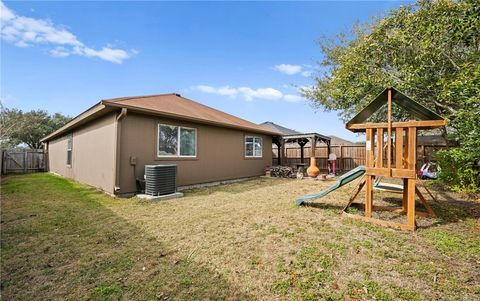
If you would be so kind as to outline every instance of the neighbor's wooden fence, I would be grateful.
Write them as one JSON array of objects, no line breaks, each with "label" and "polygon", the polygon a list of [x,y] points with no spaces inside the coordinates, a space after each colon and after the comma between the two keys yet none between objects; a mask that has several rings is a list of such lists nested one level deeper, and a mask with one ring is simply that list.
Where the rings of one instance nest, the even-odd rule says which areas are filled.
[{"label": "neighbor's wooden fence", "polygon": [[[335,153],[337,157],[336,168],[339,172],[343,172],[351,170],[360,165],[365,165],[365,145],[334,145],[330,147],[332,153]],[[433,152],[446,147],[442,145],[419,145],[417,149],[417,165],[419,169],[423,163],[428,160],[433,160]],[[300,146],[289,146],[285,148],[285,153],[282,159],[282,165],[293,166],[298,163],[301,163]],[[322,170],[328,170],[328,157],[327,146],[317,146],[315,150],[315,155],[317,162],[317,166]],[[311,147],[304,147],[304,163],[310,165]],[[273,153],[272,165],[278,165],[278,150],[274,145],[272,149]]]},{"label": "neighbor's wooden fence", "polygon": [[26,149],[24,150],[6,150],[2,151],[2,160],[1,164],[2,168],[2,174],[22,173],[37,172],[42,172],[48,170],[48,165],[47,155],[42,149],[38,150]]}]

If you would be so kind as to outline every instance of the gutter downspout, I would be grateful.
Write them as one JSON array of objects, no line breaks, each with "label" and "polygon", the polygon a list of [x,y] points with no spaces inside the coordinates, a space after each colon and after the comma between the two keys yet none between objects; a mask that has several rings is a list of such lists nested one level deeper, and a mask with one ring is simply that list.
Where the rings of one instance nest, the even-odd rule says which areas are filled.
[{"label": "gutter downspout", "polygon": [[121,126],[122,122],[121,121],[126,117],[127,113],[127,108],[122,108],[120,114],[117,115],[115,119],[115,137],[116,143],[114,159],[115,160],[114,164],[115,172],[114,170],[115,177],[114,190],[114,194],[116,194],[120,189],[120,160],[121,138]]}]

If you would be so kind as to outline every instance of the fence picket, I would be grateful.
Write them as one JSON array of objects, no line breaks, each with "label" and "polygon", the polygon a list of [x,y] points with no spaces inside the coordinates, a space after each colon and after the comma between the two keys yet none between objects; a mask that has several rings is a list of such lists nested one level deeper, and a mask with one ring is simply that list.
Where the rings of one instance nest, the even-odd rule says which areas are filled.
[{"label": "fence picket", "polygon": [[2,174],[22,173],[35,172],[40,172],[47,171],[47,162],[46,157],[47,155],[42,149],[38,150],[26,150],[28,149],[22,151],[18,150],[4,150],[2,153]]},{"label": "fence picket", "polygon": [[[331,152],[337,154],[337,171],[345,172],[361,165],[365,165],[365,145],[331,145]],[[422,145],[418,147],[419,155],[417,159],[417,167],[419,167],[426,161],[431,161],[434,159],[433,154],[435,151],[446,147],[442,145]],[[294,166],[298,163],[301,163],[300,154],[300,146],[285,146],[285,154],[282,158],[282,165],[290,166]],[[317,162],[317,166],[322,170],[328,170],[328,151],[327,146],[317,146],[315,150],[315,155]],[[311,150],[310,146],[304,146],[304,163],[310,164]],[[272,165],[277,165],[278,151],[275,147],[272,150]]]}]

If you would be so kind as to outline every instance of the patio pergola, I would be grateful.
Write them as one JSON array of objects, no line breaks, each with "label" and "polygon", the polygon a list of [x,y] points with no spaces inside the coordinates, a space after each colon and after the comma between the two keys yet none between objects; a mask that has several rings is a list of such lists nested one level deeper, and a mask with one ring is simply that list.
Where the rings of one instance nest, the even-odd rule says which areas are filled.
[{"label": "patio pergola", "polygon": [[304,133],[302,134],[296,134],[286,135],[279,137],[275,137],[272,142],[277,146],[278,150],[278,165],[281,165],[283,153],[283,149],[286,143],[296,143],[300,146],[301,156],[301,163],[304,163],[304,147],[309,141],[313,150],[311,152],[314,156],[315,152],[316,143],[320,141],[320,142],[324,142],[327,146],[327,151],[330,155],[330,144],[331,138],[317,133]]}]

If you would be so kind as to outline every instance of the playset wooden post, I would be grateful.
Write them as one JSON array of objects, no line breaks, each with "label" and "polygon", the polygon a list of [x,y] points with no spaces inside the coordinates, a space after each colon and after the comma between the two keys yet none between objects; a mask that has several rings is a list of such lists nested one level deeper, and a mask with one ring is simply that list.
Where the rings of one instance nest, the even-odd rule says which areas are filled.
[{"label": "playset wooden post", "polygon": [[[408,230],[416,230],[415,195],[418,195],[429,216],[435,216],[432,210],[416,185],[417,174],[416,169],[417,129],[429,129],[441,127],[446,125],[446,120],[393,88],[387,88],[351,120],[347,123],[346,128],[354,132],[366,132],[366,163],[365,182],[361,183],[357,195],[362,186],[366,186],[366,192],[364,210],[364,217],[347,213],[347,207],[354,205],[352,198],[344,211],[346,215],[354,218],[361,219],[381,225]],[[402,208],[382,208],[374,206],[373,191],[375,178],[381,176],[401,179],[403,186]],[[406,213],[406,224],[380,220],[372,217],[372,210],[386,210]],[[410,116],[411,120],[398,122],[392,122],[392,103],[398,104],[399,108],[405,110]],[[387,105],[387,122],[365,122],[369,117],[385,104]]]}]

